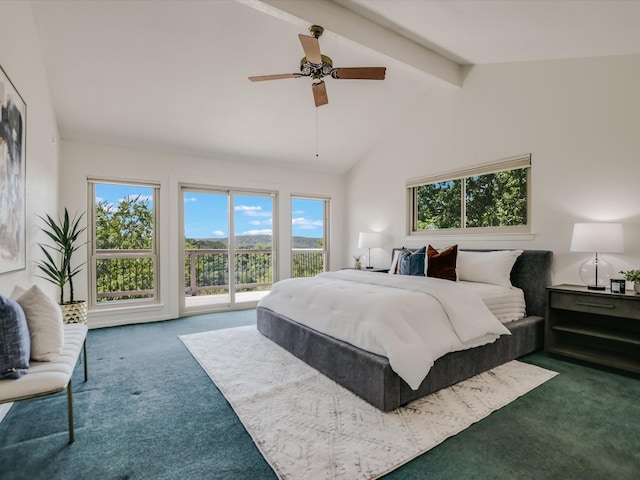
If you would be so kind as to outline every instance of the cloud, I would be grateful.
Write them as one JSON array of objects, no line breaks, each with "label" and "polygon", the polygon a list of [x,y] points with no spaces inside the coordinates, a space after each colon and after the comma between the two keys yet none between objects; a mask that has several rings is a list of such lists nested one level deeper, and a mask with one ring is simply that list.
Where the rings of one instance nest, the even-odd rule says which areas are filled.
[{"label": "cloud", "polygon": [[251,225],[257,226],[264,225],[272,225],[273,223],[273,219],[271,218],[269,218],[265,220],[252,220],[248,222]]},{"label": "cloud", "polygon": [[220,230],[216,230],[210,233],[216,237],[226,237],[226,233]]},{"label": "cloud", "polygon": [[239,205],[234,207],[234,211],[244,212],[244,216],[259,217],[271,217],[273,212],[269,211],[262,211],[262,206],[257,206]]},{"label": "cloud", "polygon": [[309,230],[316,229],[323,226],[323,220],[315,220],[307,219],[303,217],[292,218],[292,225],[300,229]]},{"label": "cloud", "polygon": [[188,198],[184,198],[184,202],[187,203],[192,202],[196,202],[198,201],[196,197],[192,197]]},{"label": "cloud", "polygon": [[249,230],[242,233],[241,235],[272,235],[272,229],[257,229],[253,230]]}]

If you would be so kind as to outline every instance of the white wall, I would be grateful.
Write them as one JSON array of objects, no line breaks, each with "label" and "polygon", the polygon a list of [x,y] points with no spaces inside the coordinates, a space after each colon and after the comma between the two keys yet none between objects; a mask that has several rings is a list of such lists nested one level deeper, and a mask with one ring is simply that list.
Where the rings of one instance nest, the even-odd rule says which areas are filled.
[{"label": "white wall", "polygon": [[[640,196],[638,192],[640,176],[640,55],[601,58],[475,66],[468,71],[462,88],[435,87],[428,92],[368,155],[351,170],[346,178],[348,210],[345,259],[356,252],[358,231],[382,231],[389,238],[384,249],[376,250],[378,265],[388,265],[391,246],[419,246],[431,242],[437,248],[457,242],[461,247],[550,249],[554,251],[554,283],[579,283],[578,267],[589,255],[568,252],[573,223],[583,221],[619,221],[624,224],[625,254],[603,255],[618,270],[640,267]],[[532,237],[474,239],[470,236],[447,238],[406,236],[406,183],[408,179],[494,161],[523,153],[532,153]]]},{"label": "white wall", "polygon": [[0,294],[9,295],[16,284],[25,287],[37,283],[55,299],[58,294],[55,286],[35,276],[37,272],[34,266],[34,259],[40,258],[37,243],[47,241],[39,229],[40,222],[36,216],[46,213],[57,213],[58,189],[58,135],[55,121],[41,53],[41,48],[30,3],[26,2],[9,1],[0,3],[0,17],[2,25],[0,29],[0,63],[27,105],[26,142],[26,269],[0,274]]},{"label": "white wall", "polygon": [[[98,311],[89,311],[89,326],[93,327],[176,318],[179,312],[180,292],[183,284],[179,277],[179,185],[183,183],[199,185],[277,191],[279,204],[278,240],[279,244],[278,268],[281,278],[288,278],[290,271],[290,254],[291,219],[290,194],[307,194],[328,196],[331,200],[330,227],[331,269],[339,269],[344,255],[342,248],[343,240],[344,181],[342,176],[271,168],[263,166],[258,163],[226,158],[201,158],[102,145],[63,141],[61,153],[61,204],[68,207],[70,211],[87,210],[87,176],[123,180],[148,181],[160,184],[160,246],[161,270],[160,283],[162,304],[157,307],[127,308],[107,313]],[[86,268],[74,283],[77,298],[87,298]]]}]

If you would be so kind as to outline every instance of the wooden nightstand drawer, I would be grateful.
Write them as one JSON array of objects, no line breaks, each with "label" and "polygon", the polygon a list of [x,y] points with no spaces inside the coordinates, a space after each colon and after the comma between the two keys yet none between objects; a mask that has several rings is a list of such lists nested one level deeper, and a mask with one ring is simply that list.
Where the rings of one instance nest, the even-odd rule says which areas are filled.
[{"label": "wooden nightstand drawer", "polygon": [[550,295],[550,308],[557,309],[620,317],[640,320],[640,302],[630,301],[610,295],[583,295],[576,293],[556,292],[551,290]]}]

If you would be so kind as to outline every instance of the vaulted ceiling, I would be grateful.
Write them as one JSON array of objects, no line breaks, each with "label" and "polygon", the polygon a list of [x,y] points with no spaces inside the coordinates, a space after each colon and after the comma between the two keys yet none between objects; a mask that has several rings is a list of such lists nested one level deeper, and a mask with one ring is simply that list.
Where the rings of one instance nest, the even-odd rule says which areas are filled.
[{"label": "vaulted ceiling", "polygon": [[[54,108],[62,138],[218,158],[249,160],[272,165],[343,174],[365,155],[408,109],[435,84],[461,89],[463,65],[616,55],[640,54],[640,1],[449,0],[356,0],[62,1],[33,1]],[[320,24],[326,29],[320,40],[320,49],[338,67],[387,66],[385,81],[325,79],[329,104],[315,108],[309,77],[251,83],[248,76],[298,72],[303,51],[297,34],[307,34],[309,25]]]}]

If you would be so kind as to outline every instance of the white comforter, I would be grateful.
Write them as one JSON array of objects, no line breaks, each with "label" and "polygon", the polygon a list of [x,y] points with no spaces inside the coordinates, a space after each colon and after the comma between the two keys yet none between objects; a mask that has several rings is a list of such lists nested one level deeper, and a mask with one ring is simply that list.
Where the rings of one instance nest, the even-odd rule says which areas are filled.
[{"label": "white comforter", "polygon": [[450,352],[466,349],[493,342],[502,334],[510,334],[509,330],[497,320],[474,291],[458,283],[434,278],[381,274],[351,270],[344,270],[337,272],[326,272],[315,277],[283,280],[273,285],[271,292],[260,301],[259,305],[323,333],[349,343],[364,350],[387,357],[393,370],[415,390],[425,378],[436,359]]}]

